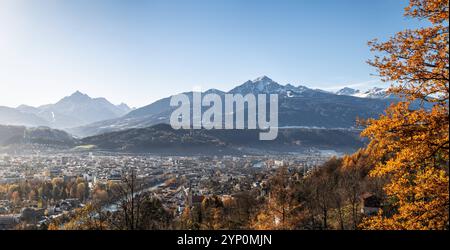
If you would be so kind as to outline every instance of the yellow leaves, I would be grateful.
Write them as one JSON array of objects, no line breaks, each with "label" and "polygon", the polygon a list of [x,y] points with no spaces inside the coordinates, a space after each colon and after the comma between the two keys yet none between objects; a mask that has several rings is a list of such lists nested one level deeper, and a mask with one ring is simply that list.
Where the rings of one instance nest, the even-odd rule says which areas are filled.
[{"label": "yellow leaves", "polygon": [[75,213],[70,220],[58,229],[67,230],[106,230],[110,228],[110,226],[106,220],[99,219],[102,216],[97,216],[98,212],[97,208],[92,204],[88,204],[84,207],[75,210]]},{"label": "yellow leaves", "polygon": [[[448,12],[449,4],[447,0],[412,0],[406,9],[407,15],[420,18],[427,18],[435,25],[413,31],[407,30],[399,33],[385,43],[371,42],[372,50],[382,52],[384,57],[377,56],[368,63],[377,68],[384,81],[396,81],[397,85],[391,87],[390,92],[404,97],[409,101],[401,102],[388,108],[385,115],[367,121],[365,130],[361,134],[371,140],[368,146],[371,156],[379,161],[369,175],[375,177],[388,177],[391,181],[383,188],[391,200],[389,206],[395,209],[395,213],[391,215],[381,213],[374,217],[365,219],[361,225],[368,229],[448,229],[449,186],[449,106],[449,60],[448,19]],[[419,100],[435,103],[432,108],[409,109],[410,104]]]},{"label": "yellow leaves", "polygon": [[50,223],[47,229],[48,230],[60,230],[59,226],[58,225],[54,223]]},{"label": "yellow leaves", "polygon": [[[400,85],[396,85],[391,89],[392,93],[398,94],[407,97],[409,100],[434,98],[436,96],[448,96],[449,61],[448,60],[448,26],[436,25],[437,26],[423,28],[415,30],[408,30],[398,33],[388,41],[384,42],[371,41],[369,44],[372,48],[371,50],[380,52],[382,56],[378,55],[368,63],[377,68],[382,80],[396,82]],[[402,84],[408,84],[410,88],[400,88]],[[433,86],[432,90],[429,86]]]},{"label": "yellow leaves", "polygon": [[405,8],[405,15],[413,17],[422,18],[427,18],[431,22],[435,24],[437,23],[444,22],[449,19],[449,13],[448,15],[449,7],[448,0],[426,0],[428,1],[420,0],[410,0],[410,5]]},{"label": "yellow leaves", "polygon": [[275,229],[276,226],[275,223],[276,222],[274,217],[265,213],[262,213],[258,214],[256,219],[254,223],[253,224],[252,228],[258,230],[271,230]]}]

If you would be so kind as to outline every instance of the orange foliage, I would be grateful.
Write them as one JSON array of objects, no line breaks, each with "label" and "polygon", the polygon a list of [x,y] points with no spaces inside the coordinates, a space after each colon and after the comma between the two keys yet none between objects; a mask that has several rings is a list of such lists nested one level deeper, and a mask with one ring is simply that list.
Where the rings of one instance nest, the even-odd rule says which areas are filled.
[{"label": "orange foliage", "polygon": [[[368,120],[362,135],[371,138],[368,148],[371,152],[371,157],[379,160],[375,167],[371,172],[371,176],[388,177],[390,181],[385,187],[385,191],[395,212],[389,216],[381,214],[363,221],[363,227],[370,229],[448,229],[449,223],[449,155],[449,105],[449,37],[448,16],[449,4],[448,0],[411,0],[405,15],[416,18],[429,20],[432,25],[425,28],[400,32],[384,44],[376,41],[369,42],[373,50],[383,53],[381,57],[377,55],[374,60],[369,63],[377,68],[383,80],[395,82],[389,91],[405,98],[403,102],[393,105],[386,110],[386,114],[377,119]],[[424,104],[418,109],[409,109],[412,101],[430,104],[433,108],[427,108]]]}]

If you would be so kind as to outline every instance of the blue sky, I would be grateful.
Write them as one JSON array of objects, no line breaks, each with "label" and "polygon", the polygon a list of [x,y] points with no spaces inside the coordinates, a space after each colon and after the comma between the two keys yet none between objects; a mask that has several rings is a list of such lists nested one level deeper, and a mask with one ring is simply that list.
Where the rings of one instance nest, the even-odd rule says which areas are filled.
[{"label": "blue sky", "polygon": [[407,0],[292,0],[267,1],[263,0],[196,0],[162,1],[76,0],[70,1],[58,0],[0,0],[0,105],[15,106],[22,104],[37,105],[55,102],[62,97],[79,90],[93,97],[102,96],[117,104],[121,102],[138,107],[169,95],[190,90],[199,86],[203,89],[213,88],[228,90],[245,81],[265,74],[281,84],[303,85],[316,88],[333,89],[349,85],[364,88],[381,84],[371,74],[376,73],[365,61],[372,56],[366,42],[374,38],[384,39],[405,28],[414,28],[420,24],[403,16],[403,9],[407,4]]}]

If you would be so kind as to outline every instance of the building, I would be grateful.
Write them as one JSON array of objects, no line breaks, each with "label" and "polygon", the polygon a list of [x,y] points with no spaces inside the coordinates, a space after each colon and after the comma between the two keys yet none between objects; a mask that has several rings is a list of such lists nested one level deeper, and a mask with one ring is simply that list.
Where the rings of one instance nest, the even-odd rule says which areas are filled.
[{"label": "building", "polygon": [[7,230],[14,229],[17,224],[19,224],[20,220],[19,219],[19,215],[0,215],[0,230]]},{"label": "building", "polygon": [[361,208],[361,213],[365,214],[366,215],[373,215],[378,213],[381,208],[381,201],[376,195],[369,193],[365,193],[360,196]]}]

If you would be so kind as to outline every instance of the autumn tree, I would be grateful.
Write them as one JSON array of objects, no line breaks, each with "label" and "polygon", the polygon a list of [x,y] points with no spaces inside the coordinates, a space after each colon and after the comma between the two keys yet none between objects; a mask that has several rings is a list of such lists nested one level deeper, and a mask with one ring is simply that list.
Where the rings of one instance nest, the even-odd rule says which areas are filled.
[{"label": "autumn tree", "polygon": [[361,217],[359,212],[360,196],[365,191],[364,186],[366,182],[366,178],[368,173],[373,165],[374,163],[370,162],[368,154],[365,149],[360,149],[352,155],[348,156],[344,156],[342,160],[342,167],[340,172],[341,176],[340,187],[343,191],[343,195],[348,204],[350,208],[351,220],[351,229],[358,229],[358,225],[360,222]]},{"label": "autumn tree", "polygon": [[87,185],[86,187],[85,183],[81,182],[77,184],[76,191],[76,197],[82,201],[84,201],[84,200],[86,197],[87,189]]},{"label": "autumn tree", "polygon": [[298,223],[302,218],[299,212],[301,210],[301,206],[295,194],[295,182],[292,178],[292,175],[286,167],[282,167],[277,170],[277,174],[270,179],[270,192],[265,204],[257,215],[252,225],[252,228],[261,230],[274,229],[294,229]]},{"label": "autumn tree", "polygon": [[221,229],[224,222],[224,218],[223,209],[224,205],[220,198],[217,196],[212,196],[204,199],[201,205],[202,212],[203,214],[203,219],[202,224],[203,228],[211,230],[217,229]]},{"label": "autumn tree", "polygon": [[[72,218],[59,229],[70,230],[106,230],[111,228],[111,226],[108,222],[108,217],[106,213],[102,211],[101,207],[99,205],[91,203],[82,208],[77,209],[74,214]],[[58,229],[58,227],[55,228]]]},{"label": "autumn tree", "polygon": [[[449,157],[449,26],[449,0],[410,0],[409,6],[405,8],[405,15],[429,23],[422,28],[400,32],[385,42],[373,41],[369,43],[376,55],[369,63],[376,68],[382,80],[393,83],[389,92],[402,97],[402,101],[389,107],[384,114],[377,119],[369,119],[362,134],[370,139],[369,149],[374,159],[379,160],[370,174],[373,177],[387,177],[390,181],[384,187],[390,206],[394,208],[394,213],[390,215],[381,213],[364,221],[363,226],[370,229],[449,229]],[[420,103],[419,107],[411,108],[413,104]]]},{"label": "autumn tree", "polygon": [[38,200],[37,199],[37,192],[35,190],[31,190],[28,195],[28,199],[32,201]]},{"label": "autumn tree", "polygon": [[123,179],[121,184],[116,187],[119,194],[122,199],[118,213],[119,214],[113,223],[118,229],[136,230],[139,226],[140,222],[140,216],[139,216],[142,203],[141,201],[141,197],[138,192],[143,189],[143,183],[138,180],[136,173],[134,169],[132,169],[129,175],[128,175]]},{"label": "autumn tree", "polygon": [[15,204],[19,204],[21,201],[20,193],[18,191],[14,191],[11,196],[11,199]]},{"label": "autumn tree", "polygon": [[96,201],[101,203],[106,202],[109,200],[108,192],[106,190],[100,189],[96,189],[93,193],[93,199]]},{"label": "autumn tree", "polygon": [[112,229],[127,230],[145,230],[170,229],[173,215],[171,211],[165,208],[160,199],[150,192],[145,190],[145,180],[138,178],[134,169],[131,169],[130,173],[123,179],[122,183],[115,187],[120,199],[118,202],[118,211],[112,213],[112,215],[107,219]]},{"label": "autumn tree", "polygon": [[145,193],[142,202],[142,208],[139,215],[141,217],[141,221],[139,229],[144,230],[163,230],[172,229],[173,213],[170,209],[165,208],[162,201],[158,198],[154,196],[150,193]]},{"label": "autumn tree", "polygon": [[260,208],[261,204],[258,197],[259,194],[256,192],[249,191],[239,192],[240,193],[233,194],[233,198],[223,200],[224,212],[227,219],[226,224],[226,229],[238,229],[247,228],[253,217],[255,213]]}]

